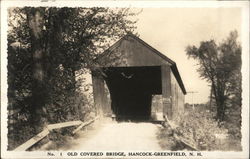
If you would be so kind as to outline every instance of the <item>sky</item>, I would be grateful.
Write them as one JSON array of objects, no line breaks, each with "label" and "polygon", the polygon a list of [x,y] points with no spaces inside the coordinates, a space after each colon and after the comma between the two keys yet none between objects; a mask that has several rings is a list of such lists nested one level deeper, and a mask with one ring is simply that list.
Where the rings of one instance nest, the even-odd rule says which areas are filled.
[{"label": "sky", "polygon": [[[153,47],[171,59],[176,62],[180,74],[187,91],[197,91],[198,93],[193,94],[193,103],[204,103],[208,101],[210,93],[209,83],[199,77],[199,73],[196,71],[198,67],[197,65],[197,61],[190,59],[186,56],[185,49],[188,45],[194,45],[198,47],[200,42],[213,39],[219,43],[229,35],[230,31],[237,30],[239,34],[238,40],[240,40],[241,22],[241,10],[237,8],[144,8],[142,12],[137,16],[138,20],[137,24],[137,32],[140,38]],[[188,93],[185,97],[185,102],[192,103],[192,94]]]}]

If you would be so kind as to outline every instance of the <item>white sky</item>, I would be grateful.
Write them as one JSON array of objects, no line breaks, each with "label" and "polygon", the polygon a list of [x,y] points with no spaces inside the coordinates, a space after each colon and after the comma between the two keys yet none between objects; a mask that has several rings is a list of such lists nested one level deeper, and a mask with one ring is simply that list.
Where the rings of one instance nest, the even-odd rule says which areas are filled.
[{"label": "white sky", "polygon": [[[137,16],[139,20],[137,24],[137,31],[140,36],[140,38],[159,51],[176,62],[181,76],[187,91],[197,91],[199,92],[194,94],[194,103],[200,103],[207,102],[210,93],[210,89],[207,82],[201,79],[196,71],[197,67],[194,60],[188,59],[185,53],[185,49],[187,45],[199,45],[200,41],[214,39],[219,42],[227,37],[232,30],[237,30],[240,36],[241,22],[241,10],[237,8],[173,8],[144,8],[141,14]],[[187,94],[185,98],[185,102],[192,103],[191,94]]]}]

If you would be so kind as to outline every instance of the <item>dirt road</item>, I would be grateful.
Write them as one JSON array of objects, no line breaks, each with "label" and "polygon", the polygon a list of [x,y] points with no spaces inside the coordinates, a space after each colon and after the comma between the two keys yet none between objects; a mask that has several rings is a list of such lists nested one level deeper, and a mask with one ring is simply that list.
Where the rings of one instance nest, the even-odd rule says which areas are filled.
[{"label": "dirt road", "polygon": [[157,151],[161,150],[156,137],[156,134],[158,127],[157,125],[150,123],[142,122],[138,123],[128,122],[123,122],[119,123],[109,121],[111,122],[105,122],[95,126],[94,127],[98,127],[98,130],[95,128],[90,129],[86,131],[83,131],[78,134],[80,137],[72,141],[66,146],[61,148],[61,150],[77,150],[98,151],[108,151],[112,150],[119,151],[138,151],[142,150],[147,151]]}]

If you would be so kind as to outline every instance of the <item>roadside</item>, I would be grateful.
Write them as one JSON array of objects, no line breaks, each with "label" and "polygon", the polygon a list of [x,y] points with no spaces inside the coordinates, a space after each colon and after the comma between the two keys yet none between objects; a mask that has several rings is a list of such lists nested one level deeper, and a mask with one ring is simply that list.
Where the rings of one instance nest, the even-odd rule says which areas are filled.
[{"label": "roadside", "polygon": [[109,120],[104,121],[98,121],[78,133],[73,137],[68,137],[63,140],[64,143],[56,143],[44,145],[40,150],[60,150],[64,151],[71,150],[75,150],[98,151],[111,151],[109,150],[118,151],[161,151],[162,149],[159,143],[157,138],[157,134],[161,126],[161,125],[154,124],[147,122],[141,122],[137,123],[133,122],[119,122],[121,123]]}]

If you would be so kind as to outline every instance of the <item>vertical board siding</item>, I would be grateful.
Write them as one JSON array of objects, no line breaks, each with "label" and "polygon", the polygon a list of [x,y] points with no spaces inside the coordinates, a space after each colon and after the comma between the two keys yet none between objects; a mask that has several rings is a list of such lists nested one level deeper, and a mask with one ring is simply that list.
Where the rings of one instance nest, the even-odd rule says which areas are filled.
[{"label": "vertical board siding", "polygon": [[173,113],[173,119],[174,119],[181,115],[184,111],[184,95],[175,77],[171,71],[171,89],[172,87],[171,92],[172,105]]},{"label": "vertical board siding", "polygon": [[151,50],[143,45],[143,44],[132,38],[128,38],[125,40],[121,41],[119,47],[115,48],[110,54],[115,57],[116,56],[120,58],[112,58],[115,60],[113,60],[111,65],[116,66],[122,67],[123,66],[158,66],[163,64],[166,65],[171,65],[168,62],[156,54]]},{"label": "vertical board siding", "polygon": [[170,67],[166,65],[162,65],[164,66],[161,66],[162,80],[162,89],[163,105],[163,114],[168,117],[167,118],[171,120],[172,118],[172,113],[173,115],[172,108],[171,91],[171,78]]},{"label": "vertical board siding", "polygon": [[109,103],[108,95],[107,86],[105,88],[106,83],[105,83],[103,78],[92,74],[93,91],[95,107],[97,111],[97,114],[101,116],[109,115],[111,112],[111,107]]}]

